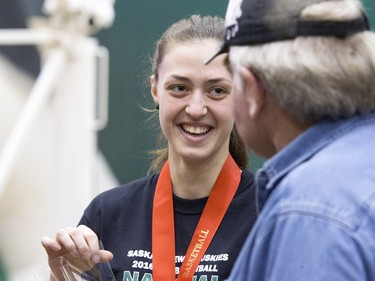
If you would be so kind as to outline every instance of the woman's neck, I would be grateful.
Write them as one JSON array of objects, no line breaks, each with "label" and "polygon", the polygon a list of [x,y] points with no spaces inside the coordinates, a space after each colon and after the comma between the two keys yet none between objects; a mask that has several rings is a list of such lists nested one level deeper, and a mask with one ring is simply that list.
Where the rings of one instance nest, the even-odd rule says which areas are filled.
[{"label": "woman's neck", "polygon": [[191,162],[187,162],[180,158],[177,159],[172,157],[169,158],[169,162],[173,192],[177,196],[186,199],[196,199],[209,196],[210,193],[215,183],[227,156],[221,157],[214,161],[212,160],[203,163]]}]

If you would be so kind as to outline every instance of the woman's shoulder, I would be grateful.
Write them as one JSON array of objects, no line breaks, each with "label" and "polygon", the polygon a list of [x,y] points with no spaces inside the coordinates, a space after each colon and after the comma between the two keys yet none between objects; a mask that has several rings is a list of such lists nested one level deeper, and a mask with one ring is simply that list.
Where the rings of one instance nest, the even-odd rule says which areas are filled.
[{"label": "woman's shoulder", "polygon": [[123,205],[126,201],[138,200],[144,198],[153,197],[154,192],[157,181],[159,174],[154,174],[152,175],[143,177],[105,191],[99,194],[93,199],[93,203],[97,202],[110,202],[113,204],[117,202],[122,202]]},{"label": "woman's shoulder", "polygon": [[251,197],[251,198],[255,196],[255,192],[256,190],[255,186],[254,173],[246,169],[242,169],[241,178],[235,197],[236,198],[245,196],[246,197]]},{"label": "woman's shoulder", "polygon": [[[152,205],[158,175],[152,175],[137,179],[123,185],[110,189],[99,194],[94,198],[86,208],[79,224],[84,224],[93,229],[96,233],[100,233],[102,228],[107,227],[104,225],[116,224],[120,221],[125,222],[137,221],[140,219],[139,214],[151,214],[150,209]],[[106,222],[103,226],[102,222]]]},{"label": "woman's shoulder", "polygon": [[244,184],[250,187],[255,185],[255,181],[254,180],[255,176],[253,172],[252,172],[247,169],[241,169],[242,173],[241,174],[241,183],[239,184]]}]

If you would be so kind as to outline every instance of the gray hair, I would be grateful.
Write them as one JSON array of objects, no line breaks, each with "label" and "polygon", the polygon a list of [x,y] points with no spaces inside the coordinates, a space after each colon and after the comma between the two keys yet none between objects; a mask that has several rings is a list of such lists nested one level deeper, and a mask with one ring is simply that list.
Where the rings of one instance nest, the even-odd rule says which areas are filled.
[{"label": "gray hair", "polygon": [[[351,116],[358,113],[362,114],[375,110],[375,33],[365,31],[345,38],[325,37],[299,37],[295,39],[251,46],[230,46],[230,60],[235,77],[234,83],[242,83],[237,76],[240,66],[244,66],[250,69],[268,92],[275,97],[280,106],[300,121],[316,121],[326,117],[336,119]],[[358,0],[345,0],[343,1],[331,1],[314,4],[306,8],[301,14],[301,18],[312,20],[340,20],[356,18],[364,9]]]}]

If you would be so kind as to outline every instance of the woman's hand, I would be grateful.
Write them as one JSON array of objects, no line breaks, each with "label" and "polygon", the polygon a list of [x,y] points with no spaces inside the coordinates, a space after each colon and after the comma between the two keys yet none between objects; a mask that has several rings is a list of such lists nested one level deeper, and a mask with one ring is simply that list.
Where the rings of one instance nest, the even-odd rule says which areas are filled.
[{"label": "woman's hand", "polygon": [[99,249],[99,241],[97,235],[89,228],[83,225],[81,225],[75,228],[67,227],[59,230],[56,235],[55,239],[47,237],[43,237],[41,242],[47,253],[50,266],[55,273],[59,272],[57,266],[60,266],[54,262],[56,259],[62,256],[70,263],[77,268],[83,271],[86,271],[94,267],[97,262],[106,262],[112,260],[113,254],[109,251]]}]

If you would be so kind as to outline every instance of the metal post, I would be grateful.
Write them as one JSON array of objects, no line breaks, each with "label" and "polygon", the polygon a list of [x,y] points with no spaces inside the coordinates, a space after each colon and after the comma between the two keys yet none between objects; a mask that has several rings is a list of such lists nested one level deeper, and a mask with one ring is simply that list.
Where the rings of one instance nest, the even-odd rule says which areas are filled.
[{"label": "metal post", "polygon": [[6,185],[15,165],[18,156],[21,152],[21,149],[32,126],[37,119],[39,114],[43,109],[64,69],[66,61],[66,51],[62,49],[54,49],[49,55],[38,77],[30,94],[27,102],[22,112],[16,125],[8,139],[2,151],[0,159],[0,199],[5,189]]}]

